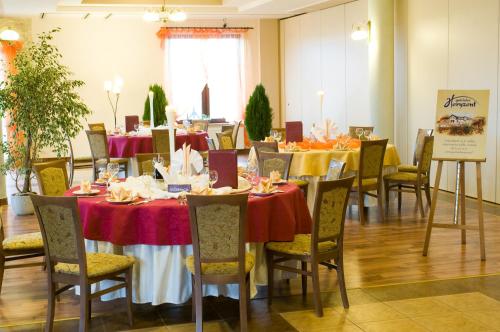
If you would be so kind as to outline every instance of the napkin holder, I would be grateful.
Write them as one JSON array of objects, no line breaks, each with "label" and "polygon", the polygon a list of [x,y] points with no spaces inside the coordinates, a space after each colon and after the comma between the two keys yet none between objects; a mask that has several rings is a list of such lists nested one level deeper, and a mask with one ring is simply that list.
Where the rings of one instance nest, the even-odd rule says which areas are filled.
[{"label": "napkin holder", "polygon": [[218,181],[212,186],[215,188],[225,187],[228,186],[232,188],[238,188],[238,181],[237,158],[237,150],[210,150],[208,159],[209,163],[209,170],[213,170],[217,171],[218,175]]}]

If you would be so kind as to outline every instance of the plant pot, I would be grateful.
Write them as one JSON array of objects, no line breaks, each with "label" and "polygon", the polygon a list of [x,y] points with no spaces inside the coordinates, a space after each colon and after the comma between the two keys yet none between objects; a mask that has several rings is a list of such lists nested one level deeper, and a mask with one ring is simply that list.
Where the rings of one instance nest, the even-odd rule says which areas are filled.
[{"label": "plant pot", "polygon": [[11,197],[11,204],[12,208],[16,215],[20,216],[25,215],[30,215],[34,213],[34,208],[31,199],[29,195],[25,193],[16,193],[18,194],[13,194]]}]

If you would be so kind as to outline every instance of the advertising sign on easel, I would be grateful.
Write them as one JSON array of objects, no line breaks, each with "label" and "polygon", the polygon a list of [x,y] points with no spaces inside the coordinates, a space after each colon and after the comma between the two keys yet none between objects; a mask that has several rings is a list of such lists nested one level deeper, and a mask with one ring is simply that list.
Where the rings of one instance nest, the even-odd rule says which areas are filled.
[{"label": "advertising sign on easel", "polygon": [[[428,249],[431,233],[433,227],[461,230],[462,244],[466,244],[466,230],[479,230],[481,259],[485,261],[485,253],[482,196],[481,171],[481,163],[486,161],[486,142],[487,122],[489,106],[489,90],[439,90],[437,98],[436,119],[434,133],[434,145],[433,158],[438,164],[425,241],[423,255],[427,256]],[[457,163],[457,180],[454,224],[438,223],[433,223],[443,163],[445,161],[453,161]],[[478,205],[478,225],[467,225],[465,210],[465,162],[476,162],[477,197]],[[459,208],[461,221],[458,225],[458,214]]]}]

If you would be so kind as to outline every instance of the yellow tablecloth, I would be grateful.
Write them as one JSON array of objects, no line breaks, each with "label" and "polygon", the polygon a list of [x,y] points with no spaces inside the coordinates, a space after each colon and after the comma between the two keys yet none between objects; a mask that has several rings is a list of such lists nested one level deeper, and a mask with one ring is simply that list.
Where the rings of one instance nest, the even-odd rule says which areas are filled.
[{"label": "yellow tablecloth", "polygon": [[[360,149],[355,149],[353,150],[346,151],[332,150],[312,150],[300,152],[293,152],[293,157],[290,172],[290,176],[324,176],[327,174],[330,160],[333,159],[345,162],[346,166],[345,171],[357,171],[359,168]],[[388,143],[384,160],[384,166],[395,166],[400,165],[400,158],[394,145]]]}]

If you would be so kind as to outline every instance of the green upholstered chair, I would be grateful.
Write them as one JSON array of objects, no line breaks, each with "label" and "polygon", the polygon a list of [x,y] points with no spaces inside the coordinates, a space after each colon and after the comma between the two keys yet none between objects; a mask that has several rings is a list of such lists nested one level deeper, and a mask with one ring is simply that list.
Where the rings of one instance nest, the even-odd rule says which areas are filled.
[{"label": "green upholstered chair", "polygon": [[[349,126],[349,128],[348,133],[350,137],[363,140],[367,140],[369,139],[365,136],[364,131],[367,130],[373,133],[374,129],[374,127],[372,126]],[[357,129],[359,128],[363,129],[363,134],[360,136],[359,137],[356,133],[356,129]]]},{"label": "green upholstered chair", "polygon": [[[80,286],[80,324],[79,331],[87,331],[90,318],[92,298],[99,297],[104,294],[126,287],[127,312],[130,325],[133,323],[132,312],[132,269],[135,261],[134,257],[102,253],[86,253],[84,243],[79,211],[76,197],[55,197],[30,195],[40,227],[43,239],[47,267],[48,281],[48,307],[45,331],[52,331],[53,327],[55,304],[55,299],[57,295],[76,286]],[[117,284],[107,289],[101,290],[95,293],[91,293],[91,284],[99,282],[105,280],[115,280]],[[59,288],[60,283],[65,286]]]},{"label": "green upholstered chair", "polygon": [[423,148],[425,136],[432,136],[433,134],[433,129],[418,129],[415,145],[414,149],[413,160],[411,165],[399,165],[398,167],[398,171],[401,172],[407,172],[416,173],[417,171],[417,166],[421,152]]},{"label": "green upholstered chair", "polygon": [[[169,129],[152,129],[151,132],[152,132],[153,152],[154,153],[169,153],[170,149],[170,142]],[[176,135],[176,130],[174,128],[174,140]]]},{"label": "green upholstered chair", "polygon": [[92,157],[93,169],[93,177],[94,181],[97,180],[98,172],[99,168],[105,168],[109,162],[114,162],[120,164],[120,170],[124,172],[126,178],[128,175],[128,166],[129,158],[110,158],[109,153],[106,131],[102,130],[92,131],[94,130],[87,130],[86,132],[90,147]]},{"label": "green upholstered chair", "polygon": [[186,258],[186,266],[192,275],[193,299],[193,306],[196,322],[196,331],[202,331],[203,318],[202,297],[202,284],[224,284],[239,283],[240,321],[241,331],[247,331],[247,302],[249,298],[249,274],[255,263],[255,257],[245,250],[248,193],[236,195],[206,196],[187,195],[187,200],[189,208],[190,223],[193,246],[193,255]]},{"label": "green upholstered chair", "polygon": [[252,141],[252,146],[254,149],[255,155],[258,161],[261,152],[275,152],[275,153],[279,152],[278,143],[279,142],[270,142]]},{"label": "green upholstered chair", "polygon": [[276,171],[280,172],[282,180],[283,179],[288,181],[289,171],[293,155],[288,153],[266,152],[261,152],[259,155],[259,176],[268,177],[272,171]]},{"label": "green upholstered chair", "polygon": [[419,151],[417,170],[416,172],[404,172],[400,171],[390,174],[384,176],[384,181],[386,201],[386,209],[388,209],[389,201],[389,191],[398,191],[398,209],[401,209],[402,192],[415,192],[421,216],[425,216],[421,191],[424,190],[426,195],[427,201],[430,206],[430,173],[431,164],[433,152],[434,136],[425,136],[423,142],[422,148]]},{"label": "green upholstered chair", "polygon": [[159,155],[163,158],[166,168],[170,163],[170,154],[168,153],[139,153],[135,155],[137,163],[139,176],[143,175],[145,173],[150,173],[150,174],[154,173],[153,165],[152,162],[155,157]]},{"label": "green upholstered chair", "polygon": [[2,218],[3,206],[0,206],[0,292],[1,294],[4,272],[7,269],[37,266],[42,266],[46,263],[42,261],[17,264],[11,264],[11,262],[18,261],[22,261],[36,257],[44,256],[44,252],[42,236],[40,232],[31,233],[16,235],[5,238]]},{"label": "green upholstered chair", "polygon": [[89,130],[94,131],[104,131],[106,130],[105,125],[104,123],[90,123],[88,124]]},{"label": "green upholstered chair", "polygon": [[[349,305],[345,284],[343,262],[343,241],[345,214],[349,195],[355,177],[351,177],[332,181],[322,181],[318,183],[313,219],[312,234],[297,234],[292,242],[267,242],[266,247],[266,255],[268,274],[268,302],[272,302],[273,291],[274,269],[294,272],[302,275],[302,290],[304,297],[307,292],[307,276],[312,277],[315,309],[316,315],[321,317],[323,312],[320,294],[319,277],[319,268],[320,264],[337,271],[343,306],[348,309]],[[290,260],[301,260],[301,269],[296,269],[278,264]],[[307,269],[309,262],[311,271]],[[329,261],[334,260],[334,265]]]},{"label": "green upholstered chair", "polygon": [[[352,190],[358,193],[358,208],[361,225],[365,223],[364,204],[364,196],[367,195],[376,197],[378,201],[378,210],[379,220],[383,221],[384,218],[382,192],[382,173],[385,153],[388,141],[387,139],[382,140],[362,141],[360,151],[360,160],[358,173],[353,184]],[[376,191],[375,195],[370,191]]]},{"label": "green upholstered chair", "polygon": [[33,164],[33,168],[35,173],[40,191],[41,195],[54,196],[63,196],[65,192],[69,189],[69,183],[67,169],[67,163],[66,159],[60,159],[48,162],[38,163]]},{"label": "green upholstered chair", "polygon": [[224,131],[222,132],[217,134],[218,141],[219,145],[219,150],[229,150],[234,149],[234,143],[232,137],[232,131]]}]

